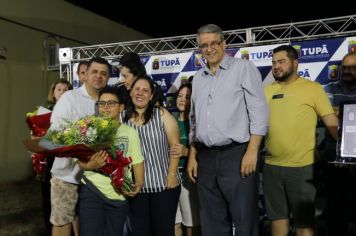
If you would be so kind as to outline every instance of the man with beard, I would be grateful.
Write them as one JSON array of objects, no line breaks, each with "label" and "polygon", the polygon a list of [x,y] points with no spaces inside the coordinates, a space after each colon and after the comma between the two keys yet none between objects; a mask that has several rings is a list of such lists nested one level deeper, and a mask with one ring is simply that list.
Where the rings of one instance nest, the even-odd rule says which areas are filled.
[{"label": "man with beard", "polygon": [[[354,201],[356,193],[355,178],[354,168],[348,168],[348,166],[334,166],[330,164],[326,166],[326,186],[327,204],[326,215],[328,223],[328,232],[330,236],[343,235],[348,235],[348,224],[354,224],[355,220],[355,209],[356,207]],[[340,68],[341,77],[338,81],[327,84],[324,89],[328,96],[334,109],[336,114],[339,115],[339,106],[344,102],[351,101],[356,102],[356,52],[347,53],[342,60]],[[322,158],[329,161],[335,161],[335,154],[336,142],[328,136],[326,136],[326,150]]]},{"label": "man with beard", "polygon": [[337,116],[339,112],[339,106],[341,102],[350,101],[356,101],[356,52],[351,52],[346,54],[342,60],[340,68],[341,75],[341,79],[335,82],[327,84],[324,89],[328,96],[331,102]]},{"label": "man with beard", "polygon": [[272,222],[272,236],[287,236],[289,232],[289,219],[291,215],[298,236],[314,235],[313,229],[315,212],[314,205],[314,200],[316,192],[313,182],[313,165],[315,160],[316,142],[316,130],[317,116],[321,119],[335,139],[337,134],[337,118],[327,97],[320,84],[298,77],[297,73],[298,63],[298,53],[291,45],[283,45],[273,49],[272,68],[272,74],[277,81],[265,88],[265,94],[270,109],[269,126],[265,141],[266,151],[264,173],[264,188],[267,216]]}]

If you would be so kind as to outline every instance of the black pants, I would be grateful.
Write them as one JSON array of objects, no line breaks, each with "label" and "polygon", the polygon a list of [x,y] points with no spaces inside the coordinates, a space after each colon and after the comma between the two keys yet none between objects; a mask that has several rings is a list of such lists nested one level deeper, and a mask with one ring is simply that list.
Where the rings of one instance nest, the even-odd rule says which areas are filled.
[{"label": "black pants", "polygon": [[197,187],[200,206],[200,212],[202,232],[204,236],[232,236],[232,223],[234,223],[236,230],[236,235],[241,236],[253,236],[258,235],[258,214],[257,175],[252,175],[243,179],[240,173],[241,160],[246,150],[247,145],[246,143],[220,150],[215,149],[203,148],[198,148],[198,170]]},{"label": "black pants", "polygon": [[156,193],[141,193],[137,195],[137,196],[130,200],[130,209],[129,216],[132,229],[132,236],[174,236],[174,229],[176,213],[178,205],[179,196],[180,196],[181,187],[180,186],[173,189],[160,192]]},{"label": "black pants", "polygon": [[102,196],[97,193],[93,192],[87,185],[83,185],[80,187],[79,204],[79,213],[80,225],[79,230],[81,236],[123,236],[124,227],[124,223],[128,214],[129,208],[129,204],[123,201],[122,203],[116,203],[112,200],[104,200]]}]

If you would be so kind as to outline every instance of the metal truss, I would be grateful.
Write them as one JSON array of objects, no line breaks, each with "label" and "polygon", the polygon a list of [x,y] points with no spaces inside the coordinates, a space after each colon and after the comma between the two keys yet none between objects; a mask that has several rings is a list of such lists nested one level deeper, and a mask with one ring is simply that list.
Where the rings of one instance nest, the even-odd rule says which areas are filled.
[{"label": "metal truss", "polygon": [[[323,38],[327,38],[356,35],[356,14],[348,16],[308,21],[257,27],[237,30],[225,31],[224,34],[226,41],[227,47],[243,47],[257,45],[278,43]],[[176,37],[171,37],[145,40],[106,44],[87,46],[82,47],[64,48],[60,49],[59,55],[60,65],[60,76],[72,80],[72,64],[84,60],[88,60],[93,57],[102,57],[106,59],[117,59],[128,52],[134,52],[142,56],[148,55],[177,53],[196,50],[198,49],[198,45],[196,41],[196,34]]]}]

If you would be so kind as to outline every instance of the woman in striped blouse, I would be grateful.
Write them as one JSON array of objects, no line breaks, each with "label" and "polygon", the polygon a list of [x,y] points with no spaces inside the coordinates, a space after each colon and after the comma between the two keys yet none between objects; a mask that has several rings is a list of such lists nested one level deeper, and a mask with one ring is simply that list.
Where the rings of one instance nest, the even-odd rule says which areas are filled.
[{"label": "woman in striped blouse", "polygon": [[147,76],[140,76],[133,82],[130,94],[133,104],[132,108],[127,110],[125,115],[124,122],[138,131],[141,143],[142,152],[144,157],[145,167],[145,182],[140,194],[131,199],[129,216],[133,232],[133,236],[174,236],[175,217],[180,191],[180,187],[181,179],[178,170],[179,156],[171,154],[169,154],[169,148],[176,144],[179,144],[179,130],[174,117],[165,109],[161,107],[154,106],[151,101],[154,93],[154,87],[152,79]]}]

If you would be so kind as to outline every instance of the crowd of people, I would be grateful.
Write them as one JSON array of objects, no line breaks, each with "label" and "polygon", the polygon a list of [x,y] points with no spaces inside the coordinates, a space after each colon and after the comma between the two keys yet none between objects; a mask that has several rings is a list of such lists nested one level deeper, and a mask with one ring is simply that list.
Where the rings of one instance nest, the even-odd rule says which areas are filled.
[{"label": "crowd of people", "polygon": [[[346,54],[341,63],[341,80],[324,86],[298,76],[298,53],[291,45],[283,45],[273,49],[272,72],[275,82],[263,88],[261,74],[252,62],[232,57],[225,53],[226,43],[222,30],[218,25],[210,24],[197,29],[197,42],[202,55],[208,62],[186,83],[182,83],[176,94],[176,113],[163,107],[163,90],[148,76],[139,56],[134,53],[127,53],[120,60],[121,82],[114,86],[108,86],[110,65],[104,58],[94,58],[78,65],[77,73],[81,86],[74,90],[66,80],[61,79],[52,86],[48,100],[53,108],[50,130],[60,127],[64,121],[74,121],[87,115],[104,115],[119,121],[115,144],[125,155],[133,157],[130,166],[135,183],[131,192],[119,192],[110,182],[110,178],[96,171],[105,164],[108,157],[106,152],[100,151],[91,156],[89,162],[78,161],[74,158],[55,158],[51,169],[43,183],[45,218],[48,228],[48,235],[115,236],[125,235],[142,236],[218,236],[259,236],[258,187],[262,180],[266,215],[271,224],[271,236],[288,236],[292,230],[299,236],[315,235],[315,165],[318,161],[316,143],[316,126],[319,119],[329,132],[329,140],[338,139],[338,108],[345,101],[356,101],[356,52]],[[350,185],[343,189],[336,180],[355,179],[354,169],[329,165],[326,169],[330,187],[326,212],[330,231],[328,235],[349,235],[354,215],[346,212],[356,192],[355,182],[349,181]],[[334,157],[321,158],[321,162],[335,158],[336,142],[330,140],[329,145],[331,152],[324,152]],[[339,213],[348,218],[340,221]],[[334,201],[342,202],[339,209]],[[259,178],[259,172],[263,172],[263,179]],[[266,154],[261,158],[261,148]],[[348,196],[341,196],[334,193],[341,193]]]}]

